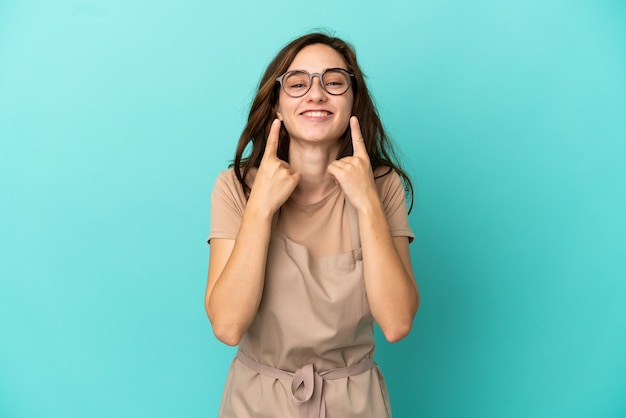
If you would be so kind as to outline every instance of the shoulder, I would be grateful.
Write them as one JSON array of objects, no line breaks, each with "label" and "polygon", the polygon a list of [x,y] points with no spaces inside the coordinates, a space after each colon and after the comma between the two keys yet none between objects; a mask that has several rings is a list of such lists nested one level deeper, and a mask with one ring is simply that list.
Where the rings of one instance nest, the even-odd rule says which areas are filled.
[{"label": "shoulder", "polygon": [[405,185],[397,171],[389,167],[380,167],[374,171],[375,180],[380,198],[382,202],[389,224],[392,236],[401,236],[408,237],[410,243],[413,239],[414,235],[409,225],[408,218],[407,193]]},{"label": "shoulder", "polygon": [[380,198],[386,210],[390,211],[401,210],[408,211],[407,206],[407,188],[401,177],[395,169],[387,166],[378,167],[374,172],[375,181]]},{"label": "shoulder", "polygon": [[[214,185],[214,189],[219,188],[225,188],[233,190],[238,189],[242,189],[242,186],[235,172],[234,168],[230,168],[219,173]],[[254,181],[256,173],[256,168],[251,170],[248,174],[246,178],[246,184],[251,187]]]},{"label": "shoulder", "polygon": [[212,199],[214,206],[218,201],[223,203],[228,202],[235,203],[240,206],[246,199],[242,186],[235,173],[234,169],[230,168],[219,173],[212,188]]},{"label": "shoulder", "polygon": [[213,193],[220,190],[235,190],[237,186],[241,187],[233,169],[231,168],[220,172],[217,177],[215,181],[213,189]]},{"label": "shoulder", "polygon": [[214,238],[218,238],[235,239],[245,209],[246,199],[243,189],[233,169],[228,169],[219,173],[215,182],[211,193],[210,228],[209,241]]},{"label": "shoulder", "polygon": [[383,195],[390,192],[396,192],[400,190],[404,193],[405,188],[401,178],[397,171],[390,167],[386,166],[382,166],[374,169],[374,176],[375,182],[379,192]]}]

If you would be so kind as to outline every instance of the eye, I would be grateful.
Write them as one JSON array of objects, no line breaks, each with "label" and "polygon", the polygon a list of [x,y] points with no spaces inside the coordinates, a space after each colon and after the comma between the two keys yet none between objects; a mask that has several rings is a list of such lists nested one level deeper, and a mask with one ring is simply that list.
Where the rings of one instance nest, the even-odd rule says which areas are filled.
[{"label": "eye", "polygon": [[342,88],[346,86],[348,82],[346,76],[342,71],[336,70],[328,70],[324,75],[324,83],[327,87]]},{"label": "eye", "polygon": [[284,81],[285,86],[289,89],[294,89],[294,90],[307,88],[309,80],[309,76],[301,72],[295,72],[288,75]]},{"label": "eye", "polygon": [[331,86],[337,86],[337,87],[345,85],[345,80],[337,79],[330,79],[332,80],[327,80],[326,85]]}]

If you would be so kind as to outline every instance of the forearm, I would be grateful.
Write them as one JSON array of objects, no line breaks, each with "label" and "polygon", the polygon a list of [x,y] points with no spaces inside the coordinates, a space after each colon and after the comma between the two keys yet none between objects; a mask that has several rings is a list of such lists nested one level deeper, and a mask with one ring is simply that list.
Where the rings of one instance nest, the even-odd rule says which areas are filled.
[{"label": "forearm", "polygon": [[230,345],[236,345],[254,319],[260,303],[264,286],[266,261],[271,231],[271,215],[265,214],[250,205],[245,210],[241,226],[230,254],[220,274],[213,278],[209,270],[209,282],[214,281],[207,295],[206,306],[208,315],[213,327],[214,332],[219,339]]},{"label": "forearm", "polygon": [[363,206],[359,211],[359,223],[362,246],[364,269],[364,281],[370,309],[374,318],[389,341],[398,341],[408,334],[419,305],[419,293],[413,275],[408,250],[408,238],[405,244],[402,237],[396,239],[404,245],[400,253],[394,241],[382,205],[377,195],[372,194],[368,200],[368,204]]}]

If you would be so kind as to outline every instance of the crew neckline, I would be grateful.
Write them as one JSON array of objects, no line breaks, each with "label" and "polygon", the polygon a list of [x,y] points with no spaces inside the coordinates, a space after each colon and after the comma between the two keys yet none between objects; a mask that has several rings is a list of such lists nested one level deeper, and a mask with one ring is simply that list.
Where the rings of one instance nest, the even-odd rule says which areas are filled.
[{"label": "crew neckline", "polygon": [[298,206],[304,208],[309,208],[320,205],[328,200],[341,189],[339,185],[335,185],[326,195],[319,200],[315,202],[309,203],[303,203],[292,197],[287,200],[287,203],[293,205]]}]

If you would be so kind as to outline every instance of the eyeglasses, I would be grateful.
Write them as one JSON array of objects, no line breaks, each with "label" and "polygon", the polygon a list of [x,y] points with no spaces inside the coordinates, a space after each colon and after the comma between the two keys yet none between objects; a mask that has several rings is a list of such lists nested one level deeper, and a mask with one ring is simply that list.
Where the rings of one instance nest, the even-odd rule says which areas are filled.
[{"label": "eyeglasses", "polygon": [[313,77],[319,77],[323,89],[330,95],[341,95],[347,92],[351,85],[354,74],[349,73],[347,70],[340,68],[330,68],[321,73],[315,73],[311,74],[303,70],[297,70],[289,71],[280,76],[276,80],[281,86],[286,94],[291,97],[296,98],[304,96],[310,89],[312,85],[312,81]]}]

